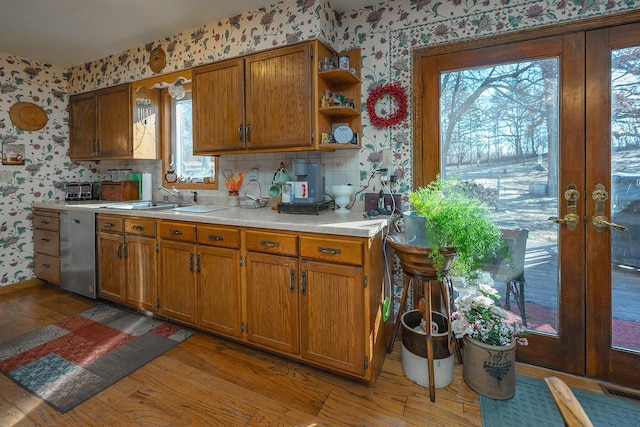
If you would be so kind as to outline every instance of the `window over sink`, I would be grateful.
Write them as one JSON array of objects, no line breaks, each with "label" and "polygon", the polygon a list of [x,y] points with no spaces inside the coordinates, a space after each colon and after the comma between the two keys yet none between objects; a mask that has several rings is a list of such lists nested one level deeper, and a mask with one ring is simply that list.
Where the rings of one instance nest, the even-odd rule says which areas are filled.
[{"label": "window over sink", "polygon": [[[159,137],[162,145],[162,185],[166,187],[175,187],[179,189],[206,190],[215,190],[218,186],[216,179],[217,158],[210,156],[193,155],[193,123],[191,89],[191,69],[149,78],[135,83],[134,97],[137,110],[143,111],[152,111],[147,104],[159,103],[160,117]],[[139,114],[140,118],[145,118],[144,123],[150,119],[145,115]]]}]

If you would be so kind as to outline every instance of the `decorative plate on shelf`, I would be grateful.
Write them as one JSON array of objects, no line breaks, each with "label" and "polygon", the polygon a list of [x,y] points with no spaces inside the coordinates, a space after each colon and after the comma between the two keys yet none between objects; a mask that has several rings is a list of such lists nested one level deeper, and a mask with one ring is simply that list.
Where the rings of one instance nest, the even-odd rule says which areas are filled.
[{"label": "decorative plate on shelf", "polygon": [[345,125],[339,125],[334,131],[334,138],[337,143],[345,144],[351,142],[353,138],[353,132],[349,126]]},{"label": "decorative plate on shelf", "polygon": [[149,63],[149,67],[154,73],[158,73],[162,71],[165,66],[166,62],[166,52],[159,46],[155,48],[150,52]]}]

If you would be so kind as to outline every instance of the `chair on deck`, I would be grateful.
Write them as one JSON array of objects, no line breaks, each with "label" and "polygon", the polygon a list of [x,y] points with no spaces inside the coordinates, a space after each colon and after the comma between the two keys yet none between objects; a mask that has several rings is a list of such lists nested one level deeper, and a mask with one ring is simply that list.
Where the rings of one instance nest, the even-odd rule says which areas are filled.
[{"label": "chair on deck", "polygon": [[523,325],[527,326],[525,303],[525,281],[524,274],[526,247],[526,243],[528,238],[529,230],[525,228],[502,229],[502,245],[496,252],[495,256],[487,259],[481,267],[491,273],[495,282],[504,282],[506,285],[506,295],[504,308],[508,310],[511,308],[510,303],[512,294],[520,311]]}]

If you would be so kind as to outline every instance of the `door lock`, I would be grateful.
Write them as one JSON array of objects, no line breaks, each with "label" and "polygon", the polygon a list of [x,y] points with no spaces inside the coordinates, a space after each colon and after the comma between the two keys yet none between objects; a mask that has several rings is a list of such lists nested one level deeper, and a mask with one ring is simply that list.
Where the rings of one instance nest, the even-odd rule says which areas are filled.
[{"label": "door lock", "polygon": [[621,231],[627,231],[627,227],[610,222],[609,221],[605,214],[605,202],[609,199],[609,195],[602,183],[598,183],[592,193],[592,197],[595,202],[595,212],[592,218],[592,222],[597,232],[603,232],[607,227],[611,227]]},{"label": "door lock", "polygon": [[566,224],[569,231],[575,231],[576,227],[579,222],[579,217],[576,212],[577,212],[577,201],[580,197],[580,194],[575,184],[569,184],[566,191],[565,190],[564,196],[567,201],[567,214],[563,218],[555,217],[551,217],[548,219],[557,224]]}]

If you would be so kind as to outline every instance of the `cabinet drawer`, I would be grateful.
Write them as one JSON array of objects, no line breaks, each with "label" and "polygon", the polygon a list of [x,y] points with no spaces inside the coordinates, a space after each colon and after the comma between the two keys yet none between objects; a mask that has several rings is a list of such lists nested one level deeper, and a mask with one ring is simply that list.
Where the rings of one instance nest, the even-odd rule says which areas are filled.
[{"label": "cabinet drawer", "polygon": [[207,245],[230,248],[240,248],[240,233],[238,229],[233,228],[212,226],[198,225],[197,228],[197,243]]},{"label": "cabinet drawer", "polygon": [[123,229],[123,224],[124,220],[122,217],[105,215],[97,215],[97,229],[100,230],[105,231],[122,232],[124,228]]},{"label": "cabinet drawer", "polygon": [[344,264],[363,265],[363,257],[364,243],[360,241],[343,240],[311,237],[306,236],[302,236],[300,244],[302,258],[324,261],[331,261]]},{"label": "cabinet drawer", "polygon": [[55,213],[47,214],[48,213],[36,212],[33,217],[33,228],[43,229],[50,230],[59,230],[60,221],[59,219],[59,215]]},{"label": "cabinet drawer", "polygon": [[133,218],[124,218],[124,229],[126,233],[133,234],[149,236],[155,236],[156,231],[155,228],[155,220],[151,219]]},{"label": "cabinet drawer", "polygon": [[194,224],[185,223],[181,222],[177,222],[161,221],[159,224],[159,232],[160,238],[165,239],[182,241],[189,242],[195,242],[195,230],[196,228]]},{"label": "cabinet drawer", "polygon": [[34,252],[35,252],[52,256],[57,257],[59,256],[59,231],[35,229],[33,230],[34,246]]},{"label": "cabinet drawer", "polygon": [[34,253],[34,270],[35,276],[41,279],[52,282],[56,283],[60,283],[60,262],[58,257],[51,256],[38,253]]},{"label": "cabinet drawer", "polygon": [[296,256],[298,255],[297,236],[293,235],[266,232],[252,231],[246,231],[246,246],[248,251],[270,253],[283,255]]}]

